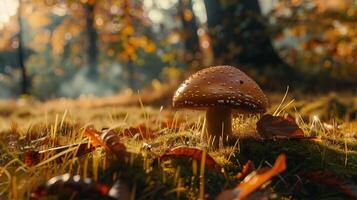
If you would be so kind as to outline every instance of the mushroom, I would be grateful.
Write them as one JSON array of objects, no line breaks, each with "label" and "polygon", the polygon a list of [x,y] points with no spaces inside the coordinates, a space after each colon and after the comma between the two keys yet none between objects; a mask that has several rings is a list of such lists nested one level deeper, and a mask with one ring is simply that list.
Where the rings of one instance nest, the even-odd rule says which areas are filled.
[{"label": "mushroom", "polygon": [[217,66],[206,68],[197,72],[184,81],[176,91],[173,100],[173,108],[184,108],[200,110],[206,110],[206,117],[205,128],[208,134],[213,138],[215,147],[218,146],[220,138],[225,138],[232,134],[232,112],[244,114],[249,113],[261,113],[265,112],[268,102],[267,98],[255,81],[236,67],[228,66]]}]

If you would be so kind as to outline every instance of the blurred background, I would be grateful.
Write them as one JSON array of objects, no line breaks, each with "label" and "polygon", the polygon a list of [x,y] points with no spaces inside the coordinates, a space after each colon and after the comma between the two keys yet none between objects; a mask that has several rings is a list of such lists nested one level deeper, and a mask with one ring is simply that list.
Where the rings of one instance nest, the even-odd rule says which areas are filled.
[{"label": "blurred background", "polygon": [[77,97],[84,95],[109,96],[128,90],[135,91],[148,88],[152,90],[173,91],[165,88],[174,88],[190,74],[209,65],[236,65],[255,79],[265,91],[275,91],[284,92],[287,86],[301,92],[356,91],[357,87],[357,0],[125,0],[0,0],[0,98],[15,98],[25,95],[44,100],[60,97]]}]

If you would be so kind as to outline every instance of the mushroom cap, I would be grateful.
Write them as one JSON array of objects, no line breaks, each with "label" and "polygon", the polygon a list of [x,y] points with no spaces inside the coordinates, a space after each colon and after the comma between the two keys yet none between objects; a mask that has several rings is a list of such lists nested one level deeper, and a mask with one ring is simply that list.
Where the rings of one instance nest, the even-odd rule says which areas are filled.
[{"label": "mushroom cap", "polygon": [[238,69],[238,68],[230,66],[216,66],[212,67],[206,68],[197,72],[184,81],[177,90],[173,98],[173,108],[205,109],[212,107],[229,107],[243,113],[245,112],[260,113],[265,112],[268,102],[267,98],[256,82],[243,72]]}]

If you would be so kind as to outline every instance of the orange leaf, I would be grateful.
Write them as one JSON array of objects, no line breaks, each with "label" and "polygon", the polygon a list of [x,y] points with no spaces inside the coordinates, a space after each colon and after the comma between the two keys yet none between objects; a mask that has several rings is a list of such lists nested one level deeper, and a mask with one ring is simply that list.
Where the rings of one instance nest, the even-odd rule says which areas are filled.
[{"label": "orange leaf", "polygon": [[247,176],[238,186],[239,187],[235,188],[241,191],[237,199],[243,199],[249,195],[251,193],[260,187],[274,176],[275,176],[283,171],[285,171],[286,167],[286,157],[284,154],[280,154],[282,155],[279,155],[273,167],[270,169],[261,173],[258,171],[254,171]]},{"label": "orange leaf", "polygon": [[[203,153],[202,149],[201,149],[194,147],[179,146],[171,149],[166,153],[164,154],[159,158],[164,159],[172,157],[187,157],[200,161],[202,158]],[[217,169],[221,168],[219,166],[213,158],[208,154],[206,154],[206,157],[205,162],[206,166],[210,168],[211,169]]]},{"label": "orange leaf", "polygon": [[179,130],[181,125],[182,125],[182,122],[181,122],[177,120],[169,119],[163,122],[162,123],[162,127],[165,128],[177,130]]},{"label": "orange leaf", "polygon": [[95,129],[91,128],[86,128],[84,132],[85,135],[89,138],[92,145],[95,146],[101,146],[107,150],[107,151],[111,151],[110,150],[106,143],[104,142],[100,139],[100,135]]},{"label": "orange leaf", "polygon": [[284,154],[280,154],[282,155],[279,155],[275,162],[274,166],[271,168],[264,168],[260,170],[256,170],[251,173],[234,189],[225,191],[220,194],[217,198],[219,200],[228,199],[240,200],[244,199],[259,188],[273,177],[282,172],[285,171],[286,167],[286,157]]},{"label": "orange leaf", "polygon": [[255,170],[255,166],[253,162],[250,160],[249,159],[243,167],[241,172],[237,173],[236,178],[239,179],[245,178],[245,177],[253,171]]},{"label": "orange leaf", "polygon": [[123,158],[123,155],[124,157],[126,153],[126,149],[125,144],[121,143],[119,136],[114,131],[106,129],[103,129],[101,133],[92,128],[87,128],[85,131],[86,136],[90,138],[93,145],[98,145],[103,147],[108,151],[113,153],[119,158]]},{"label": "orange leaf", "polygon": [[156,137],[155,132],[155,131],[145,126],[147,125],[144,124],[140,124],[134,127],[130,127],[123,130],[123,135],[126,136],[131,136],[131,137],[137,134],[139,134],[139,138],[142,139],[152,139]]},{"label": "orange leaf", "polygon": [[257,123],[257,130],[259,134],[263,137],[268,138],[266,137],[284,136],[290,138],[302,138],[304,137],[304,133],[295,122],[295,120],[292,116],[288,115],[283,116],[285,117],[279,116],[273,116],[269,114],[265,114]]}]

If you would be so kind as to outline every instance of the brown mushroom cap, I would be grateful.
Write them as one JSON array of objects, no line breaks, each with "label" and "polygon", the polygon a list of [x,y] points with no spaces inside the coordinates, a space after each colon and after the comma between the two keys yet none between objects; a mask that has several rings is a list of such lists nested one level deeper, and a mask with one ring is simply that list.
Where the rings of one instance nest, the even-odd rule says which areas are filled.
[{"label": "brown mushroom cap", "polygon": [[206,68],[197,72],[184,81],[177,90],[173,98],[173,107],[178,108],[182,108],[205,109],[211,107],[228,107],[239,110],[258,113],[265,112],[268,102],[267,98],[255,81],[237,68],[230,66],[217,66]]}]

